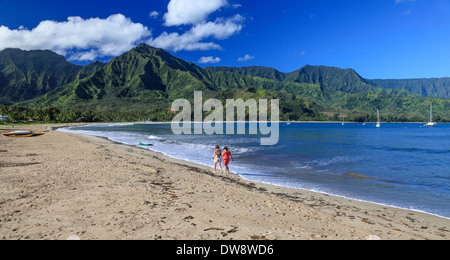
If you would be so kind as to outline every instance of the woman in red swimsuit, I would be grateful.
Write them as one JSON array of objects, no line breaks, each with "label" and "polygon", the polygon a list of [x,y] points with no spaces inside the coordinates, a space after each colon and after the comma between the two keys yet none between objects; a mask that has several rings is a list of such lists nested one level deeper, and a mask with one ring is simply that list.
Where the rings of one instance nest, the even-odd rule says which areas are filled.
[{"label": "woman in red swimsuit", "polygon": [[222,155],[223,160],[225,167],[225,173],[230,173],[228,166],[230,162],[230,157],[233,162],[234,160],[230,152],[229,152],[227,147],[225,147],[224,150],[225,150]]}]

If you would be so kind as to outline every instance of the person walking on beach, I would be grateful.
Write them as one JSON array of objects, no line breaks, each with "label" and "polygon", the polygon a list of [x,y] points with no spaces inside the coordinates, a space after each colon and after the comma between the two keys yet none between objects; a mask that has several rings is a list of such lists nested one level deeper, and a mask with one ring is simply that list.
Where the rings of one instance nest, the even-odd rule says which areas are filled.
[{"label": "person walking on beach", "polygon": [[230,157],[233,162],[234,160],[230,152],[229,152],[227,147],[224,147],[224,151],[225,150],[222,155],[225,167],[225,173],[230,173],[229,168],[228,166],[230,162]]},{"label": "person walking on beach", "polygon": [[217,145],[215,146],[214,155],[214,173],[216,173],[217,163],[219,166],[222,174],[223,172],[221,161],[222,154],[220,149],[219,145]]}]

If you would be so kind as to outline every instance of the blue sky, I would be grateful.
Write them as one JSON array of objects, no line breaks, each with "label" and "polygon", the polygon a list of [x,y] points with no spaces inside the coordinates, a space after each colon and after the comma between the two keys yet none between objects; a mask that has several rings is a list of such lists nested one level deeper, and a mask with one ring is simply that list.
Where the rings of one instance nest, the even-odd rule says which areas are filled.
[{"label": "blue sky", "polygon": [[63,55],[73,63],[86,64],[95,60],[107,61],[113,56],[117,56],[142,43],[164,48],[179,58],[196,63],[201,66],[235,66],[240,67],[257,65],[272,67],[283,72],[291,72],[308,64],[353,68],[362,76],[369,79],[450,77],[450,0],[281,0],[277,1],[257,0],[162,0],[99,1],[73,0],[58,1],[0,0],[0,49],[12,47],[26,49],[50,49]]}]

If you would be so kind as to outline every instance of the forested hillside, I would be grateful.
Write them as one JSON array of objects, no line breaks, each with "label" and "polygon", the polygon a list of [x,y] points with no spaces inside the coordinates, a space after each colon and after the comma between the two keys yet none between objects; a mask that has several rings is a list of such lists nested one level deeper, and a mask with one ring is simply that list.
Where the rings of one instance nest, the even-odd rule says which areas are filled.
[{"label": "forested hillside", "polygon": [[[194,91],[202,91],[204,99],[217,98],[225,104],[226,99],[280,99],[281,120],[339,120],[343,117],[355,121],[374,121],[377,108],[382,112],[383,121],[424,121],[428,119],[429,105],[433,101],[436,121],[450,121],[450,102],[446,88],[448,86],[445,79],[433,81],[434,88],[428,87],[423,93],[419,93],[412,80],[392,81],[367,80],[360,76],[355,70],[321,66],[307,66],[290,73],[284,73],[272,68],[262,67],[246,67],[242,68],[214,67],[203,68],[175,57],[166,51],[143,44],[106,63],[96,62],[83,67],[68,63],[64,57],[50,51],[23,51],[16,49],[8,49],[0,52],[0,110],[0,114],[7,114],[17,121],[29,118],[67,122],[79,120],[95,121],[138,120],[148,119],[162,121],[171,120],[174,115],[170,110],[171,103],[178,98],[193,99]],[[429,86],[426,81],[418,80],[423,86]],[[438,96],[444,98],[434,98],[429,96]]]}]

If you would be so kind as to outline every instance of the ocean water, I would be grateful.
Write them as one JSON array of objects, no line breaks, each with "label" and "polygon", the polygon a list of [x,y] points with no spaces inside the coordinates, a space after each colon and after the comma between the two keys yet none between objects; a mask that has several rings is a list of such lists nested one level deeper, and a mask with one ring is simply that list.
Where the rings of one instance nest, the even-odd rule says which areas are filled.
[{"label": "ocean water", "polygon": [[374,124],[358,124],[350,123],[343,125],[339,123],[280,123],[280,140],[276,146],[260,146],[260,135],[174,135],[169,124],[121,124],[86,126],[60,129],[64,131],[106,137],[111,140],[134,146],[147,142],[154,146],[141,148],[157,151],[172,157],[206,165],[213,166],[213,151],[215,145],[228,146],[235,160],[230,165],[230,169],[246,179],[288,187],[304,189],[402,208],[420,211],[450,218],[450,124],[440,124],[436,127],[428,128],[420,124],[383,124],[381,128],[376,128]]}]

